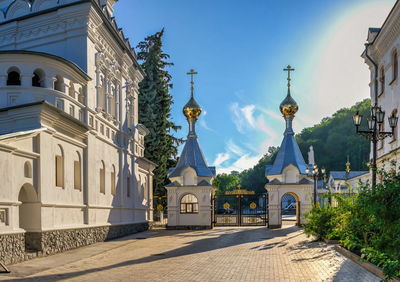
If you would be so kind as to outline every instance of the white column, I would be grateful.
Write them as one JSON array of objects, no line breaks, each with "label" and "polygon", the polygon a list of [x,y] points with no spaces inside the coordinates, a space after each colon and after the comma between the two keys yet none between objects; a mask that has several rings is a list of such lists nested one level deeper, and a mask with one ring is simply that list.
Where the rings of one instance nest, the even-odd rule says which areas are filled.
[{"label": "white column", "polygon": [[96,108],[99,108],[101,106],[100,101],[101,97],[100,93],[101,89],[100,72],[99,68],[97,66],[96,68],[96,87],[95,85],[96,93]]},{"label": "white column", "polygon": [[56,77],[47,77],[47,76],[43,78],[44,89],[45,88],[50,89],[54,89],[54,82],[56,81]]},{"label": "white column", "polygon": [[28,73],[28,74],[25,73],[20,75],[21,82],[21,86],[26,87],[31,87],[32,85],[32,79],[33,75],[32,73]]},{"label": "white column", "polygon": [[118,121],[120,120],[120,113],[119,102],[121,91],[121,87],[120,85],[116,86],[118,87],[115,94],[116,94],[115,99],[115,116]]},{"label": "white column", "polygon": [[9,76],[5,75],[0,75],[0,87],[5,86],[7,82],[7,77]]}]

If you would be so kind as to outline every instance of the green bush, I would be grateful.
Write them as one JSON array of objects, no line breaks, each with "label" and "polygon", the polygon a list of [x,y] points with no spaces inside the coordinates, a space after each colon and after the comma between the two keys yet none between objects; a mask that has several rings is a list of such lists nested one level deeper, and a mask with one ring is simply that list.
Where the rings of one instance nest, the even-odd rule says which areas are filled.
[{"label": "green bush", "polygon": [[400,175],[392,168],[390,172],[380,171],[379,174],[380,183],[376,185],[375,189],[361,186],[359,192],[349,197],[344,197],[340,195],[333,195],[338,204],[338,207],[313,207],[311,211],[306,215],[308,221],[305,227],[305,232],[310,235],[314,235],[319,239],[323,238],[334,239],[340,239],[341,244],[346,248],[362,256],[362,258],[375,264],[382,268],[388,279],[395,276],[400,276]]},{"label": "green bush", "polygon": [[309,235],[313,235],[319,240],[323,238],[334,239],[339,239],[337,235],[337,230],[335,230],[337,218],[338,217],[336,208],[331,207],[327,207],[323,208],[319,206],[313,206],[310,212],[306,214],[308,220],[305,226],[305,233]]}]

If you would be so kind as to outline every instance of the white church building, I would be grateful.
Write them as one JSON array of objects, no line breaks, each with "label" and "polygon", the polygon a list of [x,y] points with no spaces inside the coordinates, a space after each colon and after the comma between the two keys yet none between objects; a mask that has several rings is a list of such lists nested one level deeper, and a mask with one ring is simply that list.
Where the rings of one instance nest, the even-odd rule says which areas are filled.
[{"label": "white church building", "polygon": [[152,172],[156,165],[144,158],[144,137],[149,131],[138,122],[138,84],[144,76],[134,51],[113,18],[113,6],[117,0],[0,0],[0,261],[7,264],[24,260],[24,253],[33,251],[50,254],[147,229],[149,221],[152,217]]}]

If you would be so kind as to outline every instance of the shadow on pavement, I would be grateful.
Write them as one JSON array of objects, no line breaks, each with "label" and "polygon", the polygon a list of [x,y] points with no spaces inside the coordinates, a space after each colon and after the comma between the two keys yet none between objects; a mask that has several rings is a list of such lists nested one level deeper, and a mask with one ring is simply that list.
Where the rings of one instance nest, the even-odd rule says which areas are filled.
[{"label": "shadow on pavement", "polygon": [[[189,242],[186,246],[172,250],[159,254],[155,254],[145,257],[126,261],[106,266],[79,271],[53,275],[45,275],[33,277],[27,277],[14,279],[13,281],[51,281],[72,278],[91,273],[98,272],[121,267],[146,263],[200,253],[253,242],[264,241],[274,238],[285,237],[291,233],[299,231],[299,227],[293,226],[288,228],[272,230],[265,228],[247,228],[240,231],[234,228],[217,228],[207,231],[164,231],[152,233],[151,231],[146,233],[143,237],[154,238],[173,235],[174,236],[193,237],[209,235],[216,237],[202,239]],[[140,234],[136,234],[135,237],[140,237]],[[289,238],[285,238],[282,242],[288,240]],[[226,232],[231,229],[233,232]],[[290,238],[298,236],[296,235]],[[118,240],[124,240],[123,238]]]}]

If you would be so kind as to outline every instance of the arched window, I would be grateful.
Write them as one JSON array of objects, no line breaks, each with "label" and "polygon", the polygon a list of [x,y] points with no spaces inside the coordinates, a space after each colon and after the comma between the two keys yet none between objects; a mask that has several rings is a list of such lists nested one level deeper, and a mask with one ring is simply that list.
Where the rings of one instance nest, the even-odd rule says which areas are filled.
[{"label": "arched window", "polygon": [[116,166],[112,165],[111,178],[111,194],[114,195],[116,194],[116,176],[115,167]]},{"label": "arched window", "polygon": [[101,161],[100,174],[100,192],[104,194],[105,194],[105,165],[103,161]]},{"label": "arched window", "polygon": [[28,161],[26,161],[24,165],[24,176],[27,178],[32,178],[32,166],[30,162]]},{"label": "arched window", "polygon": [[64,187],[64,155],[62,147],[59,145],[58,144],[55,159],[55,174],[56,186],[59,187]]},{"label": "arched window", "polygon": [[384,92],[385,88],[385,70],[383,66],[382,66],[380,70],[380,93],[382,94]]},{"label": "arched window", "polygon": [[392,81],[395,81],[397,79],[398,73],[398,59],[397,50],[394,50],[392,56]]},{"label": "arched window", "polygon": [[186,195],[182,197],[180,204],[180,212],[183,213],[198,213],[198,201],[195,195],[191,194],[186,194]]},{"label": "arched window", "polygon": [[38,69],[33,72],[32,82],[32,86],[37,87],[44,87],[44,76],[45,76],[43,71],[39,69]]},{"label": "arched window", "polygon": [[7,85],[21,85],[20,74],[19,70],[15,67],[13,67],[8,70],[7,81]]},{"label": "arched window", "polygon": [[81,157],[79,153],[80,152],[75,153],[77,154],[76,158],[74,162],[74,189],[79,190],[83,189],[82,188],[82,174],[81,169],[82,171],[81,162]]},{"label": "arched window", "polygon": [[55,82],[54,83],[54,89],[58,91],[65,92],[64,80],[63,79],[61,76],[57,75],[56,78]]}]

